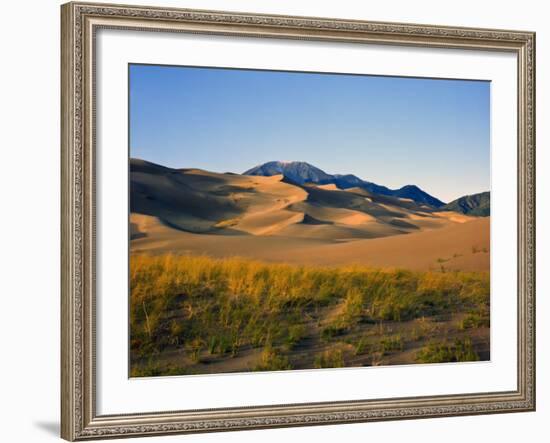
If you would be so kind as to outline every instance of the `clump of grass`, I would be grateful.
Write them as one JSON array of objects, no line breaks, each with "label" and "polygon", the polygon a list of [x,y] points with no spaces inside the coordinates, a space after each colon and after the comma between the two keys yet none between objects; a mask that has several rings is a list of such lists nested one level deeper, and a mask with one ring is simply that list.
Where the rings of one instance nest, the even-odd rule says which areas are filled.
[{"label": "clump of grass", "polygon": [[321,353],[315,357],[314,364],[314,368],[337,368],[344,367],[345,363],[342,349],[330,349]]},{"label": "clump of grass", "polygon": [[416,361],[422,363],[436,363],[457,362],[478,361],[479,357],[473,348],[471,340],[467,338],[463,340],[457,338],[452,345],[446,342],[437,343],[433,342],[422,348],[416,355]]},{"label": "clump of grass", "polygon": [[364,299],[365,299],[363,291],[359,288],[353,287],[346,291],[341,317],[342,318],[342,322],[348,326],[350,326],[356,323],[360,320],[364,313]]},{"label": "clump of grass", "polygon": [[145,377],[158,376],[162,375],[166,372],[164,368],[157,363],[153,363],[151,358],[147,363],[139,366],[135,365],[131,367],[130,374],[131,377]]},{"label": "clump of grass", "polygon": [[192,370],[186,367],[172,364],[163,365],[155,364],[150,361],[145,364],[140,366],[136,366],[132,367],[130,375],[132,377],[141,377],[181,375],[186,375],[193,374]]},{"label": "clump of grass", "polygon": [[474,311],[467,314],[465,318],[460,322],[460,329],[468,329],[484,327],[490,327],[490,320],[488,311],[484,310],[477,310],[479,311]]},{"label": "clump of grass", "polygon": [[365,337],[361,337],[358,342],[354,345],[354,354],[357,355],[367,354],[371,347],[369,340]]},{"label": "clump of grass", "polygon": [[342,326],[338,324],[329,324],[321,330],[321,341],[328,342],[335,338],[343,335],[347,332],[347,328]]},{"label": "clump of grass", "polygon": [[378,352],[373,352],[371,355],[371,365],[374,366],[380,366],[382,362],[383,354],[382,352],[376,351]]},{"label": "clump of grass", "polygon": [[404,347],[404,342],[401,335],[400,334],[392,336],[386,337],[381,339],[379,344],[380,350],[383,354],[390,353],[388,352],[402,351]]},{"label": "clump of grass", "polygon": [[259,360],[254,368],[255,371],[271,371],[284,370],[293,369],[287,357],[283,356],[279,352],[269,345],[263,349],[261,354]]},{"label": "clump of grass", "polygon": [[188,344],[189,356],[194,363],[198,363],[200,360],[201,351],[202,351],[204,346],[204,342],[203,340],[199,338],[195,338]]},{"label": "clump of grass", "polygon": [[300,340],[305,337],[306,333],[306,327],[301,324],[291,325],[288,329],[288,333],[285,339],[285,344],[287,349],[291,349],[295,347]]}]

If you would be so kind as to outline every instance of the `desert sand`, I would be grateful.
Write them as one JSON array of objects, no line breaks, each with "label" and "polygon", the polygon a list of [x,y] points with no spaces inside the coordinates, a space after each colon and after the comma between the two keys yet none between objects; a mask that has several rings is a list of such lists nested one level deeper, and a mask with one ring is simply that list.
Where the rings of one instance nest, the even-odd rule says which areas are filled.
[{"label": "desert sand", "polygon": [[333,265],[361,264],[377,267],[393,267],[422,270],[440,270],[489,271],[490,217],[472,217],[453,212],[442,212],[410,200],[373,194],[358,188],[342,190],[330,185],[297,185],[286,181],[282,175],[267,177],[216,173],[195,169],[174,170],[139,160],[131,159],[131,200],[130,231],[131,253],[147,253],[202,254],[214,257],[238,256],[267,261],[302,264]]}]

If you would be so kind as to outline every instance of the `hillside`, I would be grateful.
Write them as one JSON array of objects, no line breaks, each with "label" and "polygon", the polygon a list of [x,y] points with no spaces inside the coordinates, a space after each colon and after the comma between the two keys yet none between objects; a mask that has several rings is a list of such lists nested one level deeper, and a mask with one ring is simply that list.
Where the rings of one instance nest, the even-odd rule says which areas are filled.
[{"label": "hillside", "polygon": [[473,216],[481,216],[485,217],[490,215],[490,191],[476,194],[465,196],[459,198],[442,207],[440,210],[453,211]]}]

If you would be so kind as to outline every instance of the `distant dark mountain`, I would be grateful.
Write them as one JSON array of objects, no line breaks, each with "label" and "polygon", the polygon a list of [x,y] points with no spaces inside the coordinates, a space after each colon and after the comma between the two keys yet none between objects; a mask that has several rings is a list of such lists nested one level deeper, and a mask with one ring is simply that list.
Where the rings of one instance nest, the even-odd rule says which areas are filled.
[{"label": "distant dark mountain", "polygon": [[248,175],[271,176],[280,174],[284,175],[285,180],[301,185],[306,183],[325,184],[334,184],[341,189],[346,189],[358,187],[371,193],[409,199],[421,204],[426,204],[438,208],[444,206],[445,203],[427,193],[414,185],[408,185],[399,189],[393,190],[381,185],[363,180],[356,176],[351,174],[337,174],[331,175],[316,167],[306,162],[291,162],[271,161],[255,167],[244,172],[243,175]]},{"label": "distant dark mountain", "polygon": [[340,174],[334,174],[328,182],[336,184],[339,188],[344,189],[361,186],[365,182],[356,176],[351,174],[342,175]]},{"label": "distant dark mountain", "polygon": [[393,191],[386,187],[371,182],[365,181],[352,174],[341,175],[336,173],[332,178],[324,183],[322,184],[334,183],[338,188],[343,189],[348,189],[354,187],[359,187],[364,189],[370,192],[382,195],[387,195],[391,196]]},{"label": "distant dark mountain", "polygon": [[490,191],[480,193],[461,197],[449,203],[440,209],[458,212],[469,215],[476,216],[490,216]]},{"label": "distant dark mountain", "polygon": [[393,191],[393,195],[402,198],[407,198],[417,202],[422,203],[439,208],[445,205],[445,203],[434,197],[425,192],[415,185],[407,185],[397,190]]},{"label": "distant dark mountain", "polygon": [[291,162],[271,161],[258,166],[244,172],[243,175],[248,175],[271,176],[281,174],[288,178],[295,183],[302,184],[310,182],[315,183],[319,183],[332,178],[333,177],[320,169],[308,163],[296,161]]}]

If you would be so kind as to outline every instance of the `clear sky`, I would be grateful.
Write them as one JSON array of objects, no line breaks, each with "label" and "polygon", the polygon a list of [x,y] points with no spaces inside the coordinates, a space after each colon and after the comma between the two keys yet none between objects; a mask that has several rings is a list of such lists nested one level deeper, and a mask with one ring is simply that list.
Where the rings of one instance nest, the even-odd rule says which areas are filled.
[{"label": "clear sky", "polygon": [[176,168],[199,168],[212,171],[241,173],[254,166],[272,160],[305,161],[333,174],[354,174],[363,179],[393,188],[413,183],[446,203],[463,195],[490,190],[490,82],[353,75],[321,74],[229,69],[130,65],[130,156]]}]

